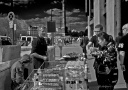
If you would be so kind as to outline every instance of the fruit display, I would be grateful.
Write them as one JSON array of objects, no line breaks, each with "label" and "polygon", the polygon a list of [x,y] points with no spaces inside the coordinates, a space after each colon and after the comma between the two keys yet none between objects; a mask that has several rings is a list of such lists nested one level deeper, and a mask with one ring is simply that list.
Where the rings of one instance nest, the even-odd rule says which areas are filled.
[{"label": "fruit display", "polygon": [[41,86],[43,89],[46,88],[44,89],[48,88],[52,88],[52,90],[63,90],[63,86],[64,80],[63,81],[64,77],[63,79],[64,71],[63,71],[65,66],[61,61],[60,63],[58,62],[54,62],[55,65],[55,63],[59,63],[54,66],[50,68],[43,70],[42,73],[40,80],[39,78],[40,85],[38,86]]},{"label": "fruit display", "polygon": [[[71,90],[80,90],[78,89],[82,90],[86,90],[87,89],[84,79],[87,79],[85,78],[87,75],[87,71],[86,73],[87,69],[87,65],[86,67],[87,64],[84,64],[84,61],[83,61],[77,60],[79,61],[68,61],[65,68],[65,74],[66,88],[71,88],[70,89]],[[67,89],[65,89],[67,90],[69,90]]]},{"label": "fruit display", "polygon": [[74,60],[78,59],[79,54],[74,52],[70,53],[69,53],[63,56],[63,58],[67,61]]},{"label": "fruit display", "polygon": [[84,77],[85,75],[84,70],[85,72],[84,68],[85,70],[85,66],[83,61],[69,61],[66,65],[65,70],[66,68],[66,72],[64,73],[66,73],[66,77],[70,78],[79,79]]},{"label": "fruit display", "polygon": [[[70,53],[66,55],[70,57],[70,58],[74,57],[72,58],[77,58],[77,60],[73,61],[57,60],[53,61],[49,61],[49,67],[48,67],[44,69],[38,69],[37,72],[33,71],[33,73],[29,76],[33,78],[29,79],[30,80],[25,82],[30,82],[31,84],[31,88],[29,89],[22,89],[25,90],[68,90],[70,89],[66,89],[66,85],[70,83],[71,86],[71,82],[73,84],[80,82],[83,82],[86,73],[84,72],[88,71],[84,69],[86,69],[86,67],[84,59],[79,59],[83,56],[82,55],[75,53]],[[75,90],[74,88],[73,90]]]},{"label": "fruit display", "polygon": [[23,83],[30,83],[29,87],[30,85],[30,87],[23,89],[20,90],[65,90],[63,89],[64,87],[64,70],[66,63],[66,61],[49,61],[49,65],[50,64],[48,68],[43,69],[33,70],[31,74],[30,74],[28,78],[30,79],[28,80],[27,80]]}]

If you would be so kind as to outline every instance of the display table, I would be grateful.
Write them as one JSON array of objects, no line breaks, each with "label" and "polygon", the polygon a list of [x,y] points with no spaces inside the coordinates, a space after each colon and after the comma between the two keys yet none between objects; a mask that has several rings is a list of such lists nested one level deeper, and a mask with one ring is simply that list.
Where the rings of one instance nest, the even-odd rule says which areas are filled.
[{"label": "display table", "polygon": [[42,69],[38,69],[36,74],[35,71],[35,69],[24,83],[23,88],[22,86],[22,90],[65,90],[64,83],[65,85],[65,79],[64,74],[65,70],[64,72],[65,69],[64,69],[66,65],[67,62],[65,61],[49,61],[49,65],[50,64],[48,68]]},{"label": "display table", "polygon": [[65,76],[66,86],[66,90],[69,90],[70,87],[70,90],[77,90],[81,89],[82,90],[86,90],[87,88],[87,82],[86,84],[85,79],[87,79],[87,64],[84,64],[84,61],[68,61],[65,68],[65,74],[66,78]]},{"label": "display table", "polygon": [[79,90],[77,89],[81,88],[81,90],[86,90],[87,88],[87,86],[85,82],[84,83],[84,79],[88,79],[86,77],[87,71],[86,73],[87,69],[86,66],[87,68],[87,66],[84,60],[83,62],[82,59],[78,58],[77,60],[71,61],[67,60],[69,61],[64,60],[64,58],[59,59],[61,60],[57,60],[49,61],[49,66],[47,68],[41,69],[36,70],[36,73],[34,70],[25,82],[23,86],[26,88],[22,89],[23,90]]}]

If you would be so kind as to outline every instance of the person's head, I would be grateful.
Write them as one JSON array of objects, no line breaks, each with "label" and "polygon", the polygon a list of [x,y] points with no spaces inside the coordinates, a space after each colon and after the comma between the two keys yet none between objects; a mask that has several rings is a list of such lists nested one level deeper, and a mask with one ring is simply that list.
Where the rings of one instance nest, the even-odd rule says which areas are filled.
[{"label": "person's head", "polygon": [[30,55],[26,54],[22,56],[21,59],[22,64],[26,67],[28,66],[31,61]]},{"label": "person's head", "polygon": [[43,37],[43,30],[41,29],[39,29],[38,32],[39,37]]},{"label": "person's head", "polygon": [[109,35],[105,33],[102,33],[98,34],[98,42],[101,46],[105,46],[109,41]]},{"label": "person's head", "polygon": [[126,24],[122,27],[123,35],[126,35],[128,32],[128,24]]},{"label": "person's head", "polygon": [[94,30],[94,34],[97,35],[102,32],[103,32],[103,26],[101,24],[97,24],[99,25],[96,25]]}]

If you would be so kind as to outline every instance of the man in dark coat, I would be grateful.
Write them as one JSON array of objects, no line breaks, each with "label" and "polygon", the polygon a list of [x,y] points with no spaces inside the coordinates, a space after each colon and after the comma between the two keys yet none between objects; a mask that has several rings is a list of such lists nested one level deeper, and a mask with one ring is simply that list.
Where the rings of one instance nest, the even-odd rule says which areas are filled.
[{"label": "man in dark coat", "polygon": [[41,67],[42,68],[44,68],[44,64],[43,66],[44,61],[48,60],[47,59],[47,44],[45,39],[42,34],[43,32],[44,31],[40,30],[38,32],[38,37],[32,41],[32,46],[31,53],[33,60],[34,65],[34,69],[37,69]]}]

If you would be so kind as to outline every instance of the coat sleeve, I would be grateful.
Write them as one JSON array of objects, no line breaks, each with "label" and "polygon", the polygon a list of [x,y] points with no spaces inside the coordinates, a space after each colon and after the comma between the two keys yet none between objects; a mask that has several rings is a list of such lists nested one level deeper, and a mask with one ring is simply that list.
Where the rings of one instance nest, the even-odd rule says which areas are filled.
[{"label": "coat sleeve", "polygon": [[33,41],[32,42],[32,46],[31,53],[35,53],[37,50],[38,44],[38,40],[37,39]]},{"label": "coat sleeve", "polygon": [[126,51],[127,49],[126,50],[127,44],[126,46],[125,40],[126,39],[122,38],[121,39],[119,42],[118,47],[118,51]]},{"label": "coat sleeve", "polygon": [[11,70],[11,80],[14,81],[15,81],[16,77],[16,70],[17,69],[13,68]]},{"label": "coat sleeve", "polygon": [[19,83],[23,83],[24,79],[24,68],[23,70],[22,66],[20,66],[16,68],[16,82]]}]

